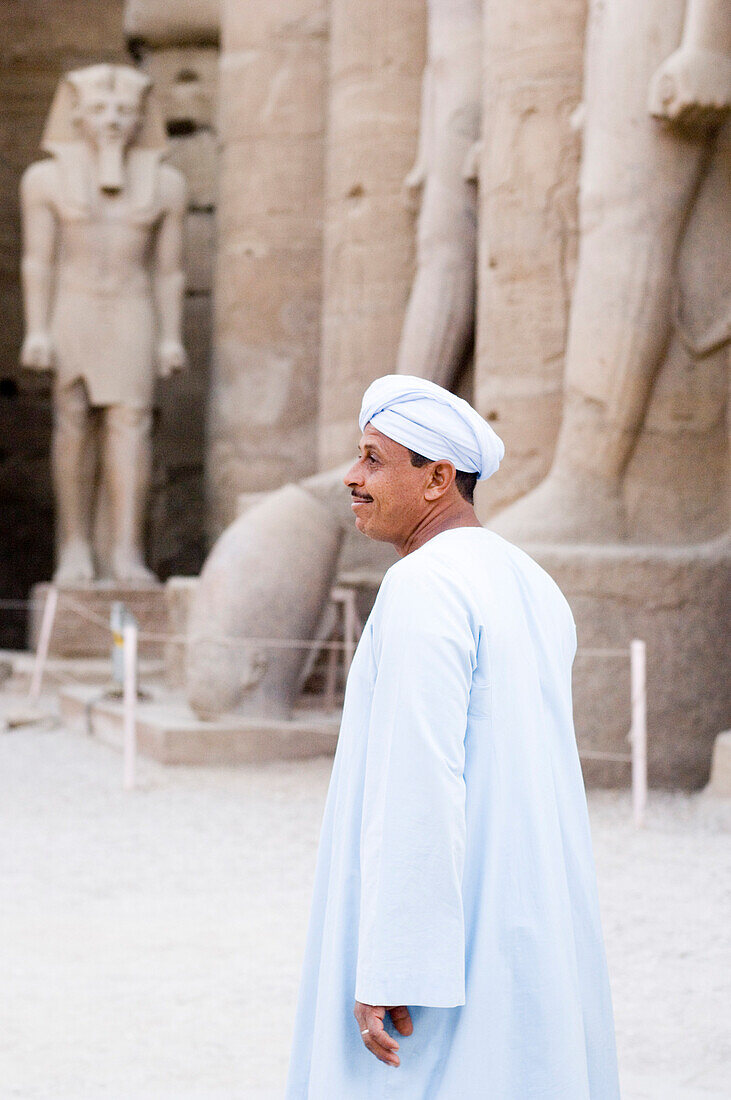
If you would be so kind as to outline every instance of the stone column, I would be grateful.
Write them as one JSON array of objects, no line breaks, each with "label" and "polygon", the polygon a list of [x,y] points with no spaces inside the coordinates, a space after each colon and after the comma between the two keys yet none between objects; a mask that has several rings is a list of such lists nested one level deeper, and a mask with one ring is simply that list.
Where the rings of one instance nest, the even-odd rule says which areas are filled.
[{"label": "stone column", "polygon": [[224,0],[222,6],[220,92],[220,162],[213,378],[209,428],[209,485],[214,533],[231,521],[236,513],[236,499],[241,492],[268,490],[312,471],[316,463],[317,375],[319,340],[324,103],[326,60],[326,0],[283,0],[275,5],[265,0]]},{"label": "stone column", "polygon": [[488,513],[532,488],[549,469],[561,417],[562,383],[570,301],[578,242],[577,197],[580,137],[572,117],[581,100],[586,0],[553,0],[537,5],[531,0],[484,0],[484,59],[483,144],[480,171],[478,302],[474,394],[479,411],[493,421],[507,448],[500,479],[491,479],[480,492],[483,509]]},{"label": "stone column", "polygon": [[395,370],[398,345],[413,274],[414,217],[402,200],[402,185],[416,154],[419,119],[420,81],[425,60],[426,6],[422,0],[331,0],[330,91],[326,173],[324,283],[320,380],[319,465],[324,470],[350,458],[357,441],[357,415],[363,391],[372,378]]}]

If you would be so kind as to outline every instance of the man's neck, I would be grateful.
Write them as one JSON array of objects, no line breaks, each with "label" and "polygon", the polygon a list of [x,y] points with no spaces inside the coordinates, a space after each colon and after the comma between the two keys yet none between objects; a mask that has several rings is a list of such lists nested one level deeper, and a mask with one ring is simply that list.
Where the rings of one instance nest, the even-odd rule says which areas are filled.
[{"label": "man's neck", "polygon": [[404,543],[395,547],[400,557],[404,557],[425,544],[437,535],[447,530],[465,527],[482,527],[471,504],[461,498],[459,501],[451,503],[424,517],[414,529]]}]

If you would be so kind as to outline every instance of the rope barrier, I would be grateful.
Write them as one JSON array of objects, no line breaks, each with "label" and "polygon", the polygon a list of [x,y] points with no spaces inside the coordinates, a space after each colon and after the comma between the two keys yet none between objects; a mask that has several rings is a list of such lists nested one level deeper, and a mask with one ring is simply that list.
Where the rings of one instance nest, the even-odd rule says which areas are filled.
[{"label": "rope barrier", "polygon": [[[140,643],[154,643],[206,645],[235,649],[255,648],[281,650],[303,649],[334,654],[344,652],[350,664],[354,650],[354,640],[362,632],[352,609],[344,624],[345,639],[340,641],[321,639],[292,639],[230,636],[206,637],[150,631],[140,631],[136,622],[125,626],[122,638],[108,621],[51,585],[45,601],[0,599],[0,610],[24,610],[34,607],[43,607],[40,637],[28,699],[38,702],[43,674],[64,683],[62,670],[48,668],[48,652],[51,633],[58,606],[64,606],[82,619],[103,630],[117,647],[122,643],[124,666],[123,696],[124,724],[124,789],[134,788],[137,746],[136,737],[137,661]],[[646,647],[643,641],[633,640],[630,647],[587,647],[577,649],[576,658],[629,659],[631,684],[631,725],[628,737],[632,750],[627,754],[588,749],[580,751],[582,759],[631,764],[632,807],[635,825],[643,824],[647,798],[647,740]],[[73,678],[66,675],[65,683],[74,683]],[[333,694],[332,682],[328,693]],[[332,681],[332,669],[328,677]]]}]

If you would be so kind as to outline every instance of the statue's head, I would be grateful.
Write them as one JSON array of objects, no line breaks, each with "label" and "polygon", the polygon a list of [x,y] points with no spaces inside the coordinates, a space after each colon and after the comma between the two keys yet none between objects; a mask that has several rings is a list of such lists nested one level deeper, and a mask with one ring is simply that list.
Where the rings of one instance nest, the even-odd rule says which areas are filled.
[{"label": "statue's head", "polygon": [[150,79],[136,69],[122,65],[100,64],[69,72],[61,81],[49,114],[43,140],[43,149],[55,155],[69,149],[72,157],[77,155],[74,151],[82,142],[95,153],[98,186],[104,191],[119,192],[125,187],[125,156],[131,145],[164,155],[166,148],[166,134],[155,102]]},{"label": "statue's head", "polygon": [[79,136],[98,149],[114,145],[126,149],[137,137],[141,128],[145,109],[145,102],[151,86],[150,78],[127,66],[116,66],[103,64],[90,67],[70,73],[66,77],[72,93],[72,119]]}]

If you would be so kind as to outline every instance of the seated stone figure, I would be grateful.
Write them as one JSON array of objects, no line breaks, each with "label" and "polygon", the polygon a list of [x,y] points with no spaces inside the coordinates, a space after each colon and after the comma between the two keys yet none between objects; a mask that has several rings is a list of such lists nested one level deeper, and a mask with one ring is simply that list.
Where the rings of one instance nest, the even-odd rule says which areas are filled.
[{"label": "seated stone figure", "polygon": [[152,403],[155,374],[165,376],[184,367],[185,357],[180,335],[183,288],[182,253],[185,183],[179,171],[160,162],[165,150],[165,134],[150,98],[151,81],[128,66],[96,65],[67,74],[60,84],[48,119],[42,147],[51,157],[28,167],[21,184],[24,244],[22,269],[27,331],[21,354],[22,365],[33,370],[54,370],[53,479],[56,499],[58,559],[54,582],[64,585],[92,582],[99,572],[92,548],[95,501],[103,499],[108,515],[109,572],[117,582],[137,584],[155,580],[143,561],[143,522],[150,475]]}]

